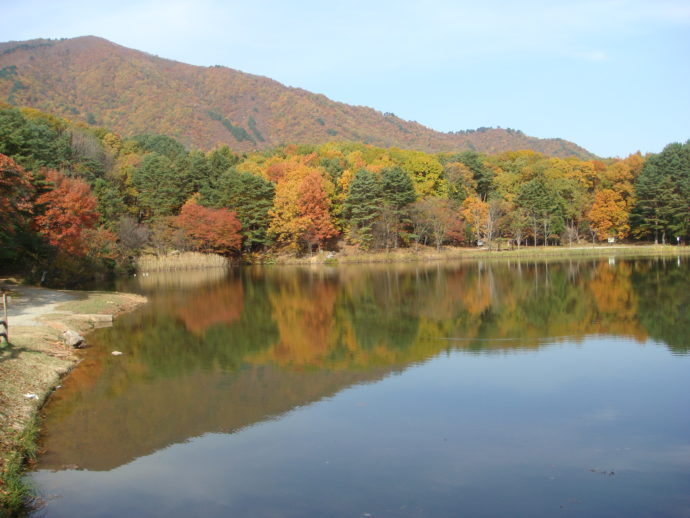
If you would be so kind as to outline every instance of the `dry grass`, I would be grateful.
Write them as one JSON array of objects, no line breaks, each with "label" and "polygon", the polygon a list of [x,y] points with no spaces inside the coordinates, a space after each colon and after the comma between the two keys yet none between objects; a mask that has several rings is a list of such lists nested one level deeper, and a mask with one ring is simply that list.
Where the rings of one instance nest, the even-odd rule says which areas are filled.
[{"label": "dry grass", "polygon": [[263,258],[263,264],[347,264],[370,263],[420,262],[450,260],[473,259],[548,259],[552,258],[628,256],[629,257],[690,255],[690,246],[654,245],[581,245],[577,246],[522,247],[518,250],[504,249],[500,251],[477,248],[444,247],[440,250],[430,247],[392,249],[388,251],[359,251],[355,249],[347,249],[337,253],[320,253],[309,256],[280,255]]},{"label": "dry grass", "polygon": [[153,272],[210,268],[226,268],[230,265],[228,259],[223,256],[215,254],[206,254],[195,252],[184,252],[182,253],[174,253],[163,255],[146,255],[142,256],[137,259],[137,268],[139,272]]}]

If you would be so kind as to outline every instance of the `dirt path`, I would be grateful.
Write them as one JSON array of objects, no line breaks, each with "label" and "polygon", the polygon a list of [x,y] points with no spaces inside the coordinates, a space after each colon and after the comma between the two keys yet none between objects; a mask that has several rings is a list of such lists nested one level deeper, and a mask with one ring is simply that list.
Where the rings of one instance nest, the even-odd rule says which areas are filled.
[{"label": "dirt path", "polygon": [[70,311],[61,311],[57,309],[60,304],[82,298],[76,294],[63,291],[53,290],[36,287],[17,285],[9,287],[13,294],[10,298],[8,305],[8,320],[12,326],[35,326],[46,325],[39,318],[49,314],[59,314],[68,315]]}]

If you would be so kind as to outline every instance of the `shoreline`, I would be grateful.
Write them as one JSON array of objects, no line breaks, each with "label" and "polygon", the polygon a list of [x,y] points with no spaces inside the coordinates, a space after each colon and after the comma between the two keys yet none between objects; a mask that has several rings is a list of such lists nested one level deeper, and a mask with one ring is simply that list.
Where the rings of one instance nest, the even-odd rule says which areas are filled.
[{"label": "shoreline", "polygon": [[421,247],[417,250],[409,248],[402,248],[383,251],[361,252],[363,251],[320,252],[310,256],[297,257],[289,255],[265,256],[254,262],[245,263],[249,265],[270,265],[321,264],[330,265],[408,262],[431,262],[435,261],[484,259],[491,260],[519,259],[532,260],[601,257],[641,257],[690,255],[690,246],[642,244],[643,245],[588,245],[566,246],[523,246],[519,249],[489,250],[485,248],[444,247],[439,250],[431,247]]},{"label": "shoreline", "polygon": [[595,257],[633,257],[674,256],[690,254],[690,246],[685,245],[625,244],[607,245],[578,244],[574,246],[523,246],[519,249],[492,249],[471,247],[443,247],[439,249],[426,246],[370,251],[363,251],[353,247],[345,247],[339,251],[322,251],[307,255],[298,255],[291,253],[267,252],[269,253],[256,252],[229,260],[225,257],[215,254],[205,254],[173,251],[169,253],[158,255],[153,254],[147,255],[145,260],[139,259],[137,272],[145,276],[159,272],[176,272],[217,268],[224,269],[241,266],[300,265],[321,265],[334,266],[350,264],[423,262],[470,260],[484,259],[489,260],[539,260]]},{"label": "shoreline", "polygon": [[22,285],[15,279],[0,279],[0,288],[9,291],[11,299],[9,305],[9,344],[0,344],[0,516],[19,516],[36,504],[34,492],[22,477],[26,469],[38,454],[39,412],[53,391],[59,387],[60,382],[88,353],[88,349],[76,349],[64,343],[62,334],[69,329],[85,337],[95,329],[111,325],[114,318],[135,309],[147,301],[145,297],[135,294],[112,292],[55,290]]}]

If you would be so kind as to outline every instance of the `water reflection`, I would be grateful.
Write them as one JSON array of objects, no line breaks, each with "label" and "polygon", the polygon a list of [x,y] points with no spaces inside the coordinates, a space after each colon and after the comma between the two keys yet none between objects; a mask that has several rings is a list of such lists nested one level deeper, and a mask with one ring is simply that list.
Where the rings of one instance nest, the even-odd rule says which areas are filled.
[{"label": "water reflection", "polygon": [[[484,355],[541,349],[562,341],[581,342],[589,336],[608,335],[627,337],[641,343],[649,337],[665,343],[676,354],[687,354],[690,331],[690,268],[674,260],[618,260],[615,265],[604,259],[591,261],[389,265],[371,266],[251,268],[224,273],[218,270],[138,278],[138,288],[152,299],[143,310],[122,318],[115,327],[97,332],[87,361],[70,376],[51,401],[46,416],[42,469],[110,470],[167,446],[211,432],[233,432],[334,395],[349,386],[376,381],[447,352],[460,351]],[[125,352],[121,357],[110,356],[112,348]]]}]

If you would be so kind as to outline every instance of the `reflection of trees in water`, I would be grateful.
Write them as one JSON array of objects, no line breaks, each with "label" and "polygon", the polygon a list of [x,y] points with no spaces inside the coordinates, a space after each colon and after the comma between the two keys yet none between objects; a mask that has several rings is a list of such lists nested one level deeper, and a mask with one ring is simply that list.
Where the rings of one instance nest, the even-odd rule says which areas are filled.
[{"label": "reflection of trees in water", "polygon": [[327,279],[315,279],[310,276],[295,276],[278,283],[273,284],[267,293],[273,317],[279,331],[279,340],[268,349],[265,354],[255,357],[252,361],[261,363],[269,361],[298,368],[322,365],[328,353],[334,319],[333,318],[334,305],[337,295],[337,285]]},{"label": "reflection of trees in water", "polygon": [[[210,431],[232,431],[333,394],[353,384],[380,379],[389,373],[453,348],[484,353],[539,347],[565,336],[574,341],[592,334],[617,334],[643,339],[648,333],[680,353],[688,353],[690,290],[690,271],[687,264],[653,260],[619,261],[616,265],[598,260],[556,263],[482,263],[332,268],[248,269],[195,288],[150,293],[151,303],[140,311],[123,317],[114,328],[100,330],[92,339],[100,344],[89,357],[87,370],[78,368],[52,400],[47,426],[46,446],[55,452],[45,460],[51,468],[70,463],[104,470],[172,443]],[[115,358],[107,353],[114,348],[126,353]]]},{"label": "reflection of trees in water", "polygon": [[253,268],[234,273],[222,282],[213,279],[205,289],[171,291],[155,299],[149,312],[137,323],[132,347],[140,350],[136,355],[157,373],[170,373],[198,368],[237,369],[244,363],[257,364],[272,363],[287,368],[361,369],[373,365],[398,365],[424,360],[449,347],[485,351],[537,347],[565,337],[576,340],[592,334],[614,334],[644,340],[651,328],[657,337],[669,336],[674,347],[681,344],[682,331],[674,331],[683,320],[682,305],[673,305],[674,300],[686,300],[687,269],[666,261],[641,260],[610,263],[604,259],[558,262],[481,262],[341,267]]},{"label": "reflection of trees in water", "polygon": [[[607,333],[643,337],[634,312],[634,299],[631,294],[629,281],[630,271],[623,268],[611,278],[608,264],[582,265],[575,263],[534,263],[482,264],[445,272],[446,287],[429,294],[431,307],[439,307],[444,318],[435,318],[432,311],[426,311],[421,325],[425,329],[427,341],[444,338],[454,338],[453,345],[474,350],[487,350],[535,347],[561,337],[578,338],[590,334]],[[624,292],[618,296],[632,304],[632,309],[619,314],[619,306],[608,309],[596,305],[592,287],[597,283],[618,288]]]},{"label": "reflection of trees in water", "polygon": [[641,325],[645,328],[651,337],[667,344],[672,351],[683,354],[690,352],[690,307],[690,268],[686,258],[683,263],[680,258],[666,260],[652,259],[636,262],[633,266],[631,281],[639,302],[638,313]]},{"label": "reflection of trees in water", "polygon": [[129,361],[136,361],[141,365],[136,371],[147,377],[174,376],[201,369],[236,370],[245,362],[245,357],[278,341],[279,334],[275,324],[267,294],[267,284],[266,279],[244,284],[239,277],[229,277],[225,282],[190,291],[174,291],[158,296],[152,295],[148,306],[138,313],[124,317],[119,325],[104,331],[101,336],[104,343],[117,344],[117,348],[125,352]]},{"label": "reflection of trees in water", "polygon": [[217,324],[229,325],[240,319],[242,313],[244,296],[242,283],[239,277],[227,279],[224,284],[219,284],[188,297],[182,305],[178,308],[177,313],[182,320],[186,328],[197,336],[203,335],[206,329]]},{"label": "reflection of trees in water", "polygon": [[[426,359],[449,347],[454,347],[483,351],[538,347],[565,338],[577,340],[593,334],[623,335],[644,341],[648,333],[640,321],[640,304],[631,276],[636,262],[591,260],[562,262],[471,263],[454,265],[410,265],[393,269],[363,266],[330,271],[326,279],[318,270],[294,268],[289,275],[283,271],[271,278],[273,316],[281,333],[281,355],[269,348],[257,361],[274,361],[284,366],[310,365],[331,368],[365,368],[371,364],[403,364]],[[655,307],[663,306],[663,301],[656,300]],[[323,315],[320,319],[312,318],[313,314]],[[284,280],[292,274],[293,281]],[[284,281],[291,287],[280,286]]]}]

